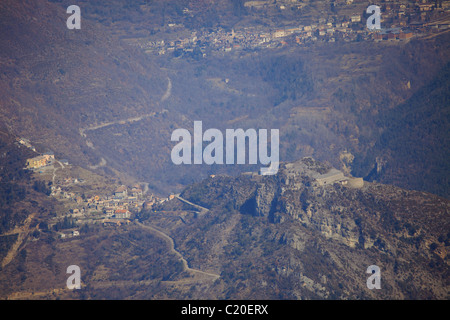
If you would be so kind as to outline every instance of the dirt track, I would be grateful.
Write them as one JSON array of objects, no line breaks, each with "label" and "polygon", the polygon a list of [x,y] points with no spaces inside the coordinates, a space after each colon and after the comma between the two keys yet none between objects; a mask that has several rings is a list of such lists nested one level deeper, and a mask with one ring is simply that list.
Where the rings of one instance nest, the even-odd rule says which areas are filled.
[{"label": "dirt track", "polygon": [[197,269],[193,269],[188,266],[188,262],[184,258],[181,253],[176,250],[175,247],[173,239],[169,236],[161,231],[151,226],[145,225],[137,221],[137,225],[141,226],[142,228],[146,229],[160,237],[164,239],[169,245],[169,250],[173,253],[179,257],[182,262],[184,271],[196,273],[198,274],[207,276],[213,278],[213,280],[220,278],[220,275],[211,273],[208,273]]}]

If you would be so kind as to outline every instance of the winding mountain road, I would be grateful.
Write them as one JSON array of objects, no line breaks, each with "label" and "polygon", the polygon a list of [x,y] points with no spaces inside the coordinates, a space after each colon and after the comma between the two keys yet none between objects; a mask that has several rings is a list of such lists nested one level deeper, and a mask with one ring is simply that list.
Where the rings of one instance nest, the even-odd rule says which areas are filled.
[{"label": "winding mountain road", "polygon": [[209,277],[211,277],[213,281],[221,277],[220,276],[220,275],[212,273],[205,272],[197,269],[190,268],[187,261],[182,255],[180,252],[175,249],[175,245],[173,239],[169,236],[163,232],[159,230],[154,227],[147,225],[145,225],[138,221],[136,221],[137,225],[138,225],[154,234],[163,239],[168,243],[169,247],[169,251],[175,254],[181,261],[183,265],[183,271],[186,271],[195,273]]}]

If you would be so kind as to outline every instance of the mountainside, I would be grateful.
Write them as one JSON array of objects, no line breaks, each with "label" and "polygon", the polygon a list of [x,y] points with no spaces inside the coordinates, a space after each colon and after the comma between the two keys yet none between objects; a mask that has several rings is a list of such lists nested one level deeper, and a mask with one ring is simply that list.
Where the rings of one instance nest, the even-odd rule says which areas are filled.
[{"label": "mountainside", "polygon": [[[194,120],[202,120],[205,127],[223,130],[230,128],[280,129],[280,156],[282,161],[291,161],[304,156],[311,156],[358,175],[367,175],[386,148],[380,134],[383,130],[396,130],[393,122],[375,121],[379,117],[387,117],[410,98],[426,104],[426,87],[449,61],[448,33],[428,39],[414,39],[408,42],[387,43],[339,41],[294,47],[295,41],[289,37],[286,45],[268,49],[243,50],[231,53],[179,54],[152,55],[144,53],[142,43],[188,37],[194,29],[203,32],[220,26],[207,27],[204,20],[215,15],[204,13],[213,10],[225,29],[240,29],[247,24],[254,27],[265,21],[264,26],[275,28],[285,19],[293,22],[301,12],[273,10],[260,22],[258,13],[242,6],[242,2],[155,1],[150,3],[113,1],[103,4],[82,1],[82,30],[66,29],[66,2],[38,0],[32,3],[5,0],[1,5],[1,71],[0,118],[13,133],[30,139],[38,147],[52,150],[59,156],[79,165],[129,181],[146,181],[154,192],[166,194],[215,173],[236,173],[256,168],[251,166],[176,166],[170,161],[171,134],[177,127],[192,130]],[[423,183],[401,177],[382,180],[408,188],[425,190],[448,196],[448,187],[436,187],[434,174],[424,175],[420,172],[424,157],[414,153],[407,159],[399,155],[397,159],[399,169],[413,163],[412,175],[423,175]],[[427,162],[426,170],[436,172],[448,171],[442,162]],[[187,25],[173,30],[165,24],[181,22]],[[422,136],[427,126],[414,126],[415,134]],[[428,158],[439,158],[437,147]],[[436,105],[439,114],[447,106]],[[316,10],[329,10],[312,3]],[[193,14],[183,14],[184,7]],[[314,11],[306,11],[305,15],[312,16]],[[445,129],[440,124],[436,131]]]}]

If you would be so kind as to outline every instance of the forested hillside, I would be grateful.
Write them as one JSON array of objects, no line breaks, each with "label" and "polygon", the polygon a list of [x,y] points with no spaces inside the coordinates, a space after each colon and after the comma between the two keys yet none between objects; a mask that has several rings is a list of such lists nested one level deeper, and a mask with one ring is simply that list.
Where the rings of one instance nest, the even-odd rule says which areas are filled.
[{"label": "forested hillside", "polygon": [[[373,180],[418,190],[426,190],[445,197],[450,197],[450,183],[449,179],[450,165],[450,137],[449,133],[450,123],[450,64],[447,64],[431,82],[420,89],[409,99],[395,108],[380,114],[376,119],[377,125],[384,130],[364,161],[368,164],[375,164],[378,158],[378,164],[367,176],[367,180]],[[358,173],[365,174],[360,169]]]}]

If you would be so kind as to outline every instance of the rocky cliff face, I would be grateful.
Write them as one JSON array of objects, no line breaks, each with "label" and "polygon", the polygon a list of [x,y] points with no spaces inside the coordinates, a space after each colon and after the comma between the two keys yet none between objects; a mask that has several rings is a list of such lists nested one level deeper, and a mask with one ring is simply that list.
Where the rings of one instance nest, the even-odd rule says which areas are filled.
[{"label": "rocky cliff face", "polygon": [[[299,172],[290,170],[285,166],[275,177],[263,177],[247,174],[238,178],[239,184],[234,186],[233,208],[238,208],[241,213],[265,217],[271,222],[278,223],[285,222],[288,217],[298,221],[311,229],[319,231],[323,236],[339,241],[353,247],[359,243],[359,232],[352,215],[347,214],[348,209],[338,204],[329,206],[330,201],[342,196],[341,192],[352,192],[344,187],[340,189],[335,186],[328,188],[314,187],[314,174],[327,172],[330,168],[310,158],[305,158],[300,163],[302,167]],[[212,179],[205,189],[214,189]],[[188,198],[191,191],[187,190],[185,194]]]}]

